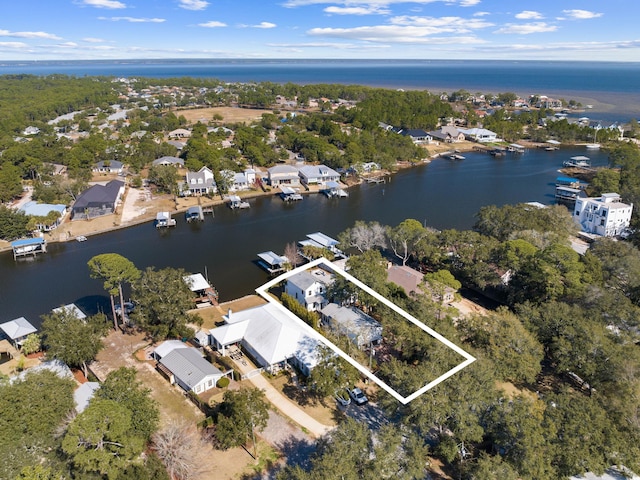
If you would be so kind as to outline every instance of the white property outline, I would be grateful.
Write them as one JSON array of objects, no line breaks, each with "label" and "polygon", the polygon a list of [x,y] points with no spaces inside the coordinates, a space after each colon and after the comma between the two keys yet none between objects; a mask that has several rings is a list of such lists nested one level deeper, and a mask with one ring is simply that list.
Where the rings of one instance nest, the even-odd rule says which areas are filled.
[{"label": "white property outline", "polygon": [[[319,340],[363,374],[403,404],[407,404],[424,393],[461,370],[476,360],[473,356],[439,334],[360,281],[332,263],[325,258],[322,257],[279,276],[254,290],[261,296],[290,318],[298,322],[305,332],[311,337]],[[294,314],[267,292],[271,287],[300,272],[305,271],[322,263],[354,284],[396,312],[409,321],[465,358],[465,361],[451,369],[407,397],[401,395],[383,381],[369,371],[309,325]]]}]

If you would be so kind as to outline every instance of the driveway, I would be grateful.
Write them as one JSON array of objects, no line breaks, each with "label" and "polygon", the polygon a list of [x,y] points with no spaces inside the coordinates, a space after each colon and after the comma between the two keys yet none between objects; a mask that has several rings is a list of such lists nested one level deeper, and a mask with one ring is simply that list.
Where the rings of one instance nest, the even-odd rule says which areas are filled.
[{"label": "driveway", "polygon": [[351,404],[345,407],[339,407],[345,414],[359,422],[366,424],[370,430],[377,431],[384,425],[390,423],[383,410],[374,403],[373,402],[369,402],[364,405],[356,405],[353,401]]}]

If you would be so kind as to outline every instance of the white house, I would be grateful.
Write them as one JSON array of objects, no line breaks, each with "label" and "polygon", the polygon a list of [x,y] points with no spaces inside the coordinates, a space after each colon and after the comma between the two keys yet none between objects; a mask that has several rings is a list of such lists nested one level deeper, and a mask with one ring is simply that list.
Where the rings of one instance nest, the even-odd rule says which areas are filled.
[{"label": "white house", "polygon": [[124,170],[124,166],[122,162],[115,160],[107,161],[100,161],[94,164],[93,171],[97,173],[115,173],[121,176]]},{"label": "white house", "polygon": [[620,195],[616,193],[605,193],[599,197],[577,198],[574,210],[574,219],[579,225],[583,232],[609,237],[619,236],[629,228],[633,208],[633,204],[625,204],[620,201]]},{"label": "white house", "polygon": [[175,139],[190,138],[191,136],[191,131],[185,129],[179,128],[168,133],[168,138],[171,139]]},{"label": "white house", "polygon": [[229,192],[234,192],[239,191],[248,190],[254,185],[256,178],[256,173],[254,169],[247,169],[243,172],[238,173],[227,170],[220,173],[223,174],[228,171],[227,174],[232,181],[232,182],[229,188]]},{"label": "white house", "polygon": [[55,212],[60,215],[51,222],[46,222],[44,221],[36,225],[36,229],[46,232],[51,231],[58,227],[63,222],[66,215],[68,212],[65,204],[48,204],[38,203],[34,201],[29,201],[23,205],[20,209],[25,215],[43,218],[43,219],[53,212]]},{"label": "white house", "polygon": [[229,311],[223,318],[227,324],[210,330],[211,345],[224,355],[228,346],[240,344],[259,366],[271,372],[276,371],[289,361],[308,374],[317,362],[317,338],[311,333],[307,334],[299,323],[281,311],[274,304],[268,304],[237,312]]},{"label": "white house", "polygon": [[312,166],[314,165],[307,165],[299,168],[299,175],[301,183],[305,185],[325,185],[329,182],[338,182],[341,176],[334,170],[324,165]]},{"label": "white house", "polygon": [[12,342],[16,348],[20,348],[29,335],[36,332],[38,330],[34,326],[23,317],[21,317],[10,321],[0,324],[0,329],[3,336]]},{"label": "white house", "polygon": [[282,185],[289,186],[300,186],[300,178],[298,169],[296,167],[288,165],[277,165],[267,170],[269,184],[274,187]]},{"label": "white house", "polygon": [[193,196],[206,195],[212,193],[216,193],[217,189],[213,172],[206,166],[201,168],[198,172],[186,172],[186,184],[185,188],[182,192],[183,195],[195,195]]},{"label": "white house", "polygon": [[171,156],[163,156],[153,161],[151,165],[155,166],[161,165],[164,166],[174,165],[176,168],[180,168],[184,167],[184,160],[180,158]]},{"label": "white house", "polygon": [[489,130],[482,128],[474,128],[470,129],[459,129],[464,134],[466,138],[477,142],[484,143],[497,141],[497,134]]},{"label": "white house", "polygon": [[328,287],[333,281],[333,275],[330,273],[320,268],[316,268],[309,271],[303,271],[288,278],[285,287],[285,293],[294,298],[309,311],[318,311],[325,307],[328,302],[325,297]]},{"label": "white house", "polygon": [[174,349],[160,359],[160,369],[170,373],[170,381],[177,384],[187,392],[192,391],[197,394],[202,393],[215,387],[219,379],[223,377],[223,373],[206,360],[202,356],[198,350],[191,347]]}]

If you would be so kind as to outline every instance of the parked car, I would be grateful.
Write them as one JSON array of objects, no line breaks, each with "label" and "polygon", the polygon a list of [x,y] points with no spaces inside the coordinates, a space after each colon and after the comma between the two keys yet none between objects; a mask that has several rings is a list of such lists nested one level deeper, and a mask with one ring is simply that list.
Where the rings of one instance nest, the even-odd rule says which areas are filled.
[{"label": "parked car", "polygon": [[349,395],[354,402],[358,405],[363,405],[368,402],[368,398],[366,396],[362,391],[362,390],[357,387],[352,388],[354,389],[348,390]]},{"label": "parked car", "polygon": [[343,390],[340,390],[336,391],[335,397],[338,404],[344,407],[345,407],[351,404],[351,399],[347,389]]}]

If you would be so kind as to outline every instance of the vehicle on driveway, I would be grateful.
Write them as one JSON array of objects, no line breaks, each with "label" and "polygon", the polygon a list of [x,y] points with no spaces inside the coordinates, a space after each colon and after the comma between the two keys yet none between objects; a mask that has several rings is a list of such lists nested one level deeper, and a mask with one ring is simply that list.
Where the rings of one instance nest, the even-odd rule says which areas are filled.
[{"label": "vehicle on driveway", "polygon": [[361,389],[357,387],[353,387],[355,388],[348,390],[349,395],[354,402],[358,405],[363,405],[367,403],[368,399]]}]

